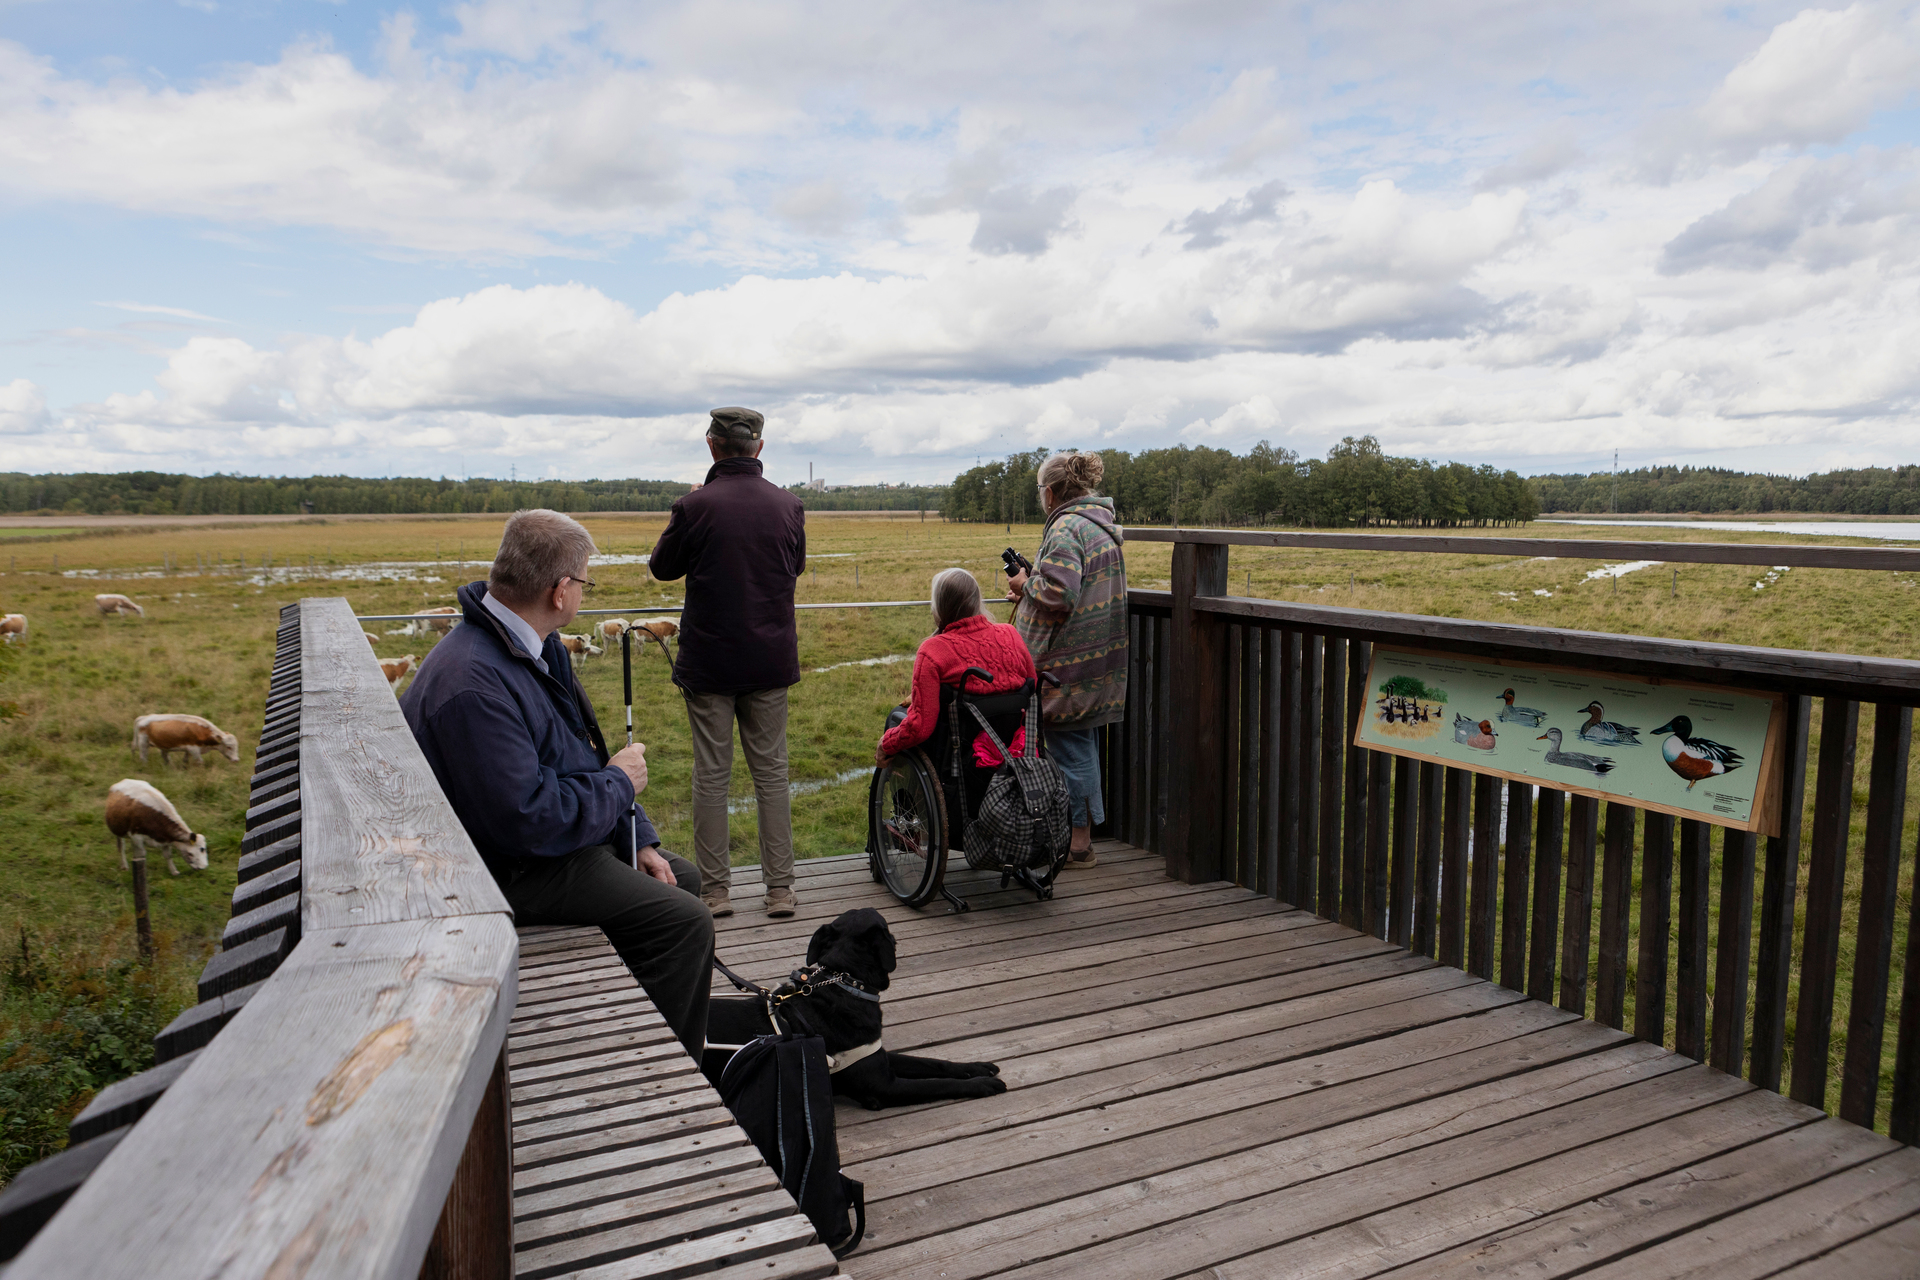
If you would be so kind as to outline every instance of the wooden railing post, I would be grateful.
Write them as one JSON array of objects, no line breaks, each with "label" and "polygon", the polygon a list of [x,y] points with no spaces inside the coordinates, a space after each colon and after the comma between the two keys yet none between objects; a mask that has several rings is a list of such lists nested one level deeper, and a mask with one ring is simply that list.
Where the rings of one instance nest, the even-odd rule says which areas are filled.
[{"label": "wooden railing post", "polygon": [[420,1273],[422,1280],[511,1280],[514,1274],[511,1129],[511,1109],[506,1051],[503,1046],[476,1116]]},{"label": "wooden railing post", "polygon": [[1225,746],[1228,637],[1226,618],[1193,609],[1194,596],[1218,596],[1226,593],[1228,547],[1179,541],[1173,548],[1169,751],[1170,787],[1164,855],[1168,875],[1191,884],[1221,879],[1221,857],[1225,828]]}]

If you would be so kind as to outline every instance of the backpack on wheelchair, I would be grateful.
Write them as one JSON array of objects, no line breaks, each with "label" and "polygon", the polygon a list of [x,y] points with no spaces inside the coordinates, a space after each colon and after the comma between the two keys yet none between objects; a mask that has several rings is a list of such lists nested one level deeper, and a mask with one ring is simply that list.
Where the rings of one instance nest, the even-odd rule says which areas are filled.
[{"label": "backpack on wheelchair", "polygon": [[[935,731],[926,741],[876,768],[870,780],[868,850],[872,876],[908,906],[919,907],[940,895],[958,911],[968,911],[968,903],[945,885],[948,854],[958,848],[971,868],[999,872],[1001,889],[1017,882],[1043,900],[1052,897],[1054,881],[1069,852],[1070,822],[1065,778],[1045,757],[1037,684],[1030,680],[1017,690],[991,694],[967,692],[970,681],[992,682],[993,673],[972,666],[954,686],[945,687]],[[991,742],[1000,762],[982,764],[983,742]],[[1011,749],[1024,728],[1024,752]],[[889,727],[904,713],[896,710]]]}]

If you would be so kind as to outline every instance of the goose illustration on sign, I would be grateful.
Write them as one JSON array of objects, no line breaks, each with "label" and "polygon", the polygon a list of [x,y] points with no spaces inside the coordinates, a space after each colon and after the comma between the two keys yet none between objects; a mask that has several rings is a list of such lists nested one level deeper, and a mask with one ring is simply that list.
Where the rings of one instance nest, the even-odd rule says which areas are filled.
[{"label": "goose illustration on sign", "polygon": [[[1366,686],[1374,701],[1354,726],[1353,746],[1417,759],[1765,834],[1778,834],[1786,695],[1670,681],[1608,671],[1593,671],[1375,646]],[[1660,724],[1661,751],[1648,751],[1642,724]],[[1515,725],[1526,731],[1501,734]]]}]

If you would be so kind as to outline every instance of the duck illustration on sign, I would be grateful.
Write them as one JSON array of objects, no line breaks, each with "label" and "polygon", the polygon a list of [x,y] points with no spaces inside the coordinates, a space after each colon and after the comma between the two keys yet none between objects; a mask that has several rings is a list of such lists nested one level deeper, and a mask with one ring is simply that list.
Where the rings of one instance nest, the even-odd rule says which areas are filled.
[{"label": "duck illustration on sign", "polygon": [[1585,741],[1600,745],[1640,745],[1639,728],[1604,720],[1604,707],[1596,699],[1583,708],[1590,718],[1577,730],[1578,736]]},{"label": "duck illustration on sign", "polygon": [[1496,736],[1491,722],[1483,720],[1479,722],[1472,734],[1464,739],[1465,745],[1475,750],[1492,751],[1496,747]]},{"label": "duck illustration on sign", "polygon": [[1546,712],[1534,708],[1515,705],[1516,691],[1510,687],[1505,689],[1501,695],[1504,705],[1497,718],[1503,722],[1516,723],[1529,727],[1539,727],[1546,718]]},{"label": "duck illustration on sign", "polygon": [[1544,757],[1549,764],[1588,771],[1597,775],[1604,775],[1615,767],[1611,758],[1576,752],[1566,752],[1561,749],[1563,737],[1561,729],[1555,727],[1549,729],[1536,740],[1545,740],[1551,743]]},{"label": "duck illustration on sign", "polygon": [[1731,747],[1708,739],[1693,737],[1690,717],[1678,714],[1652,732],[1671,734],[1662,744],[1662,756],[1668,766],[1676,775],[1687,780],[1687,789],[1691,790],[1697,782],[1709,777],[1724,774],[1741,766],[1744,757]]}]

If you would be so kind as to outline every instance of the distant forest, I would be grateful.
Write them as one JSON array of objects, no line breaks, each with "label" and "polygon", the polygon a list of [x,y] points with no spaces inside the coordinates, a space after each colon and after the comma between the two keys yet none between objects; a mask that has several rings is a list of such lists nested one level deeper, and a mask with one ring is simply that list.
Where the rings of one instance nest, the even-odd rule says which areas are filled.
[{"label": "distant forest", "polygon": [[[1103,448],[1106,476],[1102,486],[1125,523],[1202,525],[1273,524],[1325,527],[1503,525],[1529,521],[1544,513],[1838,513],[1862,515],[1920,514],[1920,466],[1839,470],[1798,478],[1711,468],[1653,467],[1610,473],[1522,476],[1514,471],[1386,455],[1370,436],[1344,439],[1322,459],[1307,459],[1263,441],[1246,454],[1185,445],[1136,453]],[[0,472],[0,513],[210,515],[503,513],[537,505],[575,512],[666,511],[691,485],[651,480],[531,481],[405,478],[193,476],[137,471],[114,474],[33,475]],[[849,486],[823,491],[791,486],[811,510],[926,511],[957,520],[988,522],[1034,520],[1038,515],[1036,472],[1050,450],[1040,449],[977,466],[945,485]]]},{"label": "distant forest", "polygon": [[[1101,491],[1113,498],[1118,516],[1124,523],[1207,525],[1264,523],[1326,527],[1503,525],[1531,521],[1540,511],[1528,482],[1515,471],[1384,455],[1374,437],[1345,438],[1323,459],[1302,460],[1293,452],[1262,441],[1244,456],[1221,449],[1185,446],[1145,451],[1099,450],[1106,469]],[[973,468],[954,479],[946,512],[949,519],[992,522],[1030,518],[1037,514],[1037,468],[1050,452],[1044,448]]]},{"label": "distant forest", "polygon": [[136,471],[132,473],[51,475],[0,474],[0,510],[10,513],[202,515],[300,514],[310,502],[312,514],[503,513],[532,506],[574,511],[666,511],[691,485],[647,480],[521,482],[492,479],[365,478],[345,476],[282,478],[217,475],[204,477]]},{"label": "distant forest", "polygon": [[1795,512],[1870,515],[1920,514],[1920,466],[1830,471],[1799,478],[1694,467],[1652,467],[1620,472],[1617,477],[1604,473],[1534,476],[1530,480],[1543,512],[1620,513],[1738,512],[1743,513]]}]

